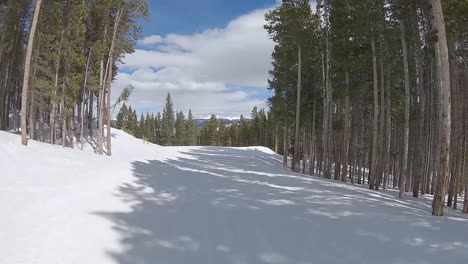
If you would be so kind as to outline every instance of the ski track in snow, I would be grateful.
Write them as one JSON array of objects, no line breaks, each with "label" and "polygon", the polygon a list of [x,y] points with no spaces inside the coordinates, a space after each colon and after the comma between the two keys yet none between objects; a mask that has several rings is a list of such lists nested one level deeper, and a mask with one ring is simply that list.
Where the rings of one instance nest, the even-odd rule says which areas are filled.
[{"label": "ski track in snow", "polygon": [[0,166],[1,170],[0,201],[0,264],[64,263],[179,264],[219,264],[223,263],[242,264],[319,264],[323,263],[344,264],[399,264],[466,263],[468,256],[468,218],[460,213],[448,208],[445,217],[431,217],[431,200],[427,198],[398,200],[394,191],[370,191],[365,188],[292,173],[282,168],[281,158],[266,148],[164,147],[145,143],[118,130],[113,130],[113,157],[95,155],[90,145],[83,151],[67,149],[31,141],[28,147],[20,146],[20,136],[0,132]]}]

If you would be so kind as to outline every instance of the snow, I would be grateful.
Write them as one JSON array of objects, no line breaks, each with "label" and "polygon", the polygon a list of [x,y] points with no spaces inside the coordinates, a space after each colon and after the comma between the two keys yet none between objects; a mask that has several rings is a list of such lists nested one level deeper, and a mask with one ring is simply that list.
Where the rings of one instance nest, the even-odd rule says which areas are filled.
[{"label": "snow", "polygon": [[86,146],[84,152],[31,141],[28,147],[21,146],[19,136],[0,131],[0,167],[2,183],[0,189],[0,264],[67,263],[140,263],[203,264],[216,263],[248,264],[365,263],[402,264],[465,263],[468,258],[468,217],[449,208],[443,218],[430,216],[430,199],[396,199],[397,192],[370,191],[362,187],[339,183],[292,173],[282,168],[282,158],[265,147],[236,148],[206,147],[161,147],[134,138],[119,130],[113,130],[113,157],[94,155],[92,146]]}]

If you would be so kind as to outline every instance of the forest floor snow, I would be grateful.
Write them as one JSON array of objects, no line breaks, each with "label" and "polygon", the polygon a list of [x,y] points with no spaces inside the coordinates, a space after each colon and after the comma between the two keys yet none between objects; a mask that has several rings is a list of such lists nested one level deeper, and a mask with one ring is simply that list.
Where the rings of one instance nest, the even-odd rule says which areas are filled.
[{"label": "forest floor snow", "polygon": [[113,157],[94,155],[89,145],[83,152],[31,141],[28,147],[21,146],[19,136],[0,131],[0,264],[64,263],[187,264],[297,264],[317,263],[350,264],[378,263],[385,264],[468,263],[468,218],[448,208],[445,217],[431,217],[430,199],[415,199],[397,200],[396,192],[370,191],[365,188],[292,173],[282,168],[281,158],[266,148],[176,147],[164,147],[146,143],[118,130],[113,130]]}]

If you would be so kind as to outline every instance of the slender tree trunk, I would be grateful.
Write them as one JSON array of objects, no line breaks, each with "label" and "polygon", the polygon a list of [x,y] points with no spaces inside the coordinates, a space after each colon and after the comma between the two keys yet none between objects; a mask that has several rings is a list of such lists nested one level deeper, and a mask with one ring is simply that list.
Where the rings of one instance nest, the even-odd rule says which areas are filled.
[{"label": "slender tree trunk", "polygon": [[[100,66],[99,85],[100,89],[98,95],[97,111],[98,119],[98,134],[97,151],[101,156],[104,152],[104,138],[103,131],[104,119],[103,121],[104,115],[104,102],[106,86],[106,76],[108,73],[108,60],[105,69],[104,64],[104,53],[101,56]],[[106,25],[104,29],[104,38],[106,39],[107,37],[108,25]]]},{"label": "slender tree trunk", "polygon": [[403,149],[402,166],[402,170],[399,187],[400,188],[399,193],[399,198],[402,199],[404,198],[405,189],[406,185],[406,181],[408,174],[408,165],[409,131],[409,122],[410,114],[409,116],[410,100],[410,83],[409,76],[408,55],[406,41],[406,32],[405,28],[404,21],[400,20],[401,37],[403,54],[404,69],[405,83],[405,121],[403,135]]},{"label": "slender tree trunk", "polygon": [[465,152],[464,143],[465,140],[462,135],[460,135],[459,142],[461,147],[458,148],[458,153],[459,151],[458,158],[458,164],[456,174],[455,190],[453,208],[455,210],[457,210],[458,206],[458,194],[462,192],[459,190],[462,183],[463,177],[464,161],[464,157],[463,153]]},{"label": "slender tree trunk", "polygon": [[122,10],[118,10],[115,18],[113,34],[108,59],[108,76],[107,83],[104,84],[107,86],[107,144],[107,153],[110,157],[112,155],[111,140],[112,139],[111,132],[111,123],[112,119],[111,106],[111,92],[113,75],[114,59],[114,50],[117,33],[121,18]]},{"label": "slender tree trunk", "polygon": [[330,91],[329,80],[329,62],[330,44],[328,38],[328,32],[327,30],[326,51],[326,56],[325,61],[322,55],[322,66],[323,80],[324,94],[323,99],[324,101],[323,106],[324,108],[322,140],[322,149],[323,147],[322,156],[322,170],[324,178],[331,179],[331,157],[329,141],[330,135],[330,99],[329,95]]},{"label": "slender tree trunk", "polygon": [[111,141],[112,137],[111,132],[111,123],[112,119],[111,108],[111,86],[113,75],[113,59],[111,56],[110,61],[109,73],[107,83],[108,81],[107,88],[107,96],[106,101],[107,105],[106,109],[107,109],[107,137],[107,155],[111,156],[112,154]]},{"label": "slender tree trunk", "polygon": [[98,105],[98,110],[97,108],[98,114],[98,144],[97,148],[98,154],[102,155],[104,151],[104,145],[103,147],[104,142],[103,135],[103,118],[104,110],[103,112],[104,106],[103,100],[104,98],[104,94],[105,90],[104,89],[103,82],[104,75],[103,73],[104,69],[104,65],[103,58],[101,58],[100,69],[100,86],[101,88],[99,92]]},{"label": "slender tree trunk", "polygon": [[316,107],[314,102],[313,107],[312,126],[311,131],[311,135],[310,150],[311,148],[310,155],[309,174],[311,175],[315,173],[315,166],[316,146],[316,140],[315,136],[316,132]]},{"label": "slender tree trunk", "polygon": [[86,90],[88,78],[89,67],[93,48],[91,48],[88,55],[85,72],[83,87],[82,92],[83,97],[81,103],[80,120],[80,127],[79,138],[82,151],[83,150],[84,140],[83,141],[84,125],[85,114],[84,111],[85,107],[84,106]]},{"label": "slender tree trunk", "polygon": [[[10,76],[10,72],[12,61],[12,59],[10,58],[7,63],[5,73],[3,89],[0,90],[0,130],[5,130],[9,127],[8,120],[9,122],[9,118],[8,109],[9,109],[8,102],[9,88]],[[0,49],[0,61],[1,63],[2,54]],[[9,57],[12,57],[11,54]]]},{"label": "slender tree trunk", "polygon": [[386,111],[385,115],[386,119],[385,124],[386,131],[385,136],[385,141],[384,166],[384,170],[383,189],[386,190],[388,185],[390,170],[390,164],[391,160],[390,156],[391,148],[391,136],[392,132],[391,115],[391,96],[390,92],[391,92],[390,72],[390,68],[388,66],[386,69],[387,74],[386,87],[386,95],[387,93],[386,100]]},{"label": "slender tree trunk", "polygon": [[44,101],[42,98],[41,101],[39,105],[39,140],[42,142],[44,142],[45,138],[44,133],[45,135],[44,118]]},{"label": "slender tree trunk", "polygon": [[[468,183],[465,183],[464,192],[464,200],[463,213],[468,213]],[[466,182],[466,179],[465,180]]]},{"label": "slender tree trunk", "polygon": [[65,98],[65,78],[66,80],[65,76],[62,84],[62,88],[61,107],[61,114],[62,138],[62,147],[66,147],[66,139],[67,135],[66,122],[66,117]]},{"label": "slender tree trunk", "polygon": [[466,153],[468,145],[468,142],[466,138],[465,139],[465,146],[464,165],[463,173],[464,181],[464,196],[463,213],[468,213],[468,167],[467,169],[468,163],[468,156]]},{"label": "slender tree trunk", "polygon": [[374,109],[372,123],[372,150],[371,165],[371,169],[369,177],[369,189],[375,189],[375,181],[378,176],[377,174],[378,172],[378,136],[379,108],[378,83],[377,60],[376,50],[375,45],[375,39],[376,38],[372,37],[371,42],[373,61],[373,80],[374,86],[373,90],[374,104]]},{"label": "slender tree trunk", "polygon": [[288,164],[288,158],[289,148],[288,143],[289,139],[288,130],[288,121],[287,117],[285,117],[284,126],[284,130],[283,155],[283,167],[286,168],[287,168]]},{"label": "slender tree trunk", "polygon": [[56,121],[57,101],[55,97],[57,93],[59,76],[60,62],[60,52],[59,52],[55,70],[54,91],[53,90],[54,95],[52,101],[52,108],[50,117],[51,125],[51,132],[50,138],[51,136],[51,143],[55,145],[57,137],[56,132],[57,134]]},{"label": "slender tree trunk", "polygon": [[439,0],[431,0],[435,26],[438,34],[438,40],[436,53],[439,58],[439,63],[437,67],[441,77],[441,96],[440,101],[442,117],[441,124],[442,124],[441,135],[441,150],[440,163],[435,195],[434,194],[433,209],[432,214],[436,216],[442,216],[444,212],[445,192],[447,185],[447,181],[449,170],[450,158],[449,154],[450,150],[451,120],[451,109],[450,76],[450,68],[448,56],[448,52],[444,18],[441,1]]},{"label": "slender tree trunk", "polygon": [[464,127],[463,131],[465,140],[464,142],[465,146],[464,159],[464,174],[463,172],[464,180],[464,200],[463,213],[468,213],[468,152],[467,154],[468,146],[467,130],[468,128],[468,71],[468,63],[465,50],[465,45],[466,47],[464,40],[460,43],[462,44],[461,48],[462,52],[461,51],[463,62],[463,72],[464,88],[463,86],[464,91],[463,95],[464,101],[463,109],[464,113]]},{"label": "slender tree trunk", "polygon": [[302,154],[302,173],[305,174],[306,174],[306,170],[307,160],[308,150],[307,148],[308,144],[307,144],[308,139],[306,135],[306,128],[302,129],[302,142],[301,146]]},{"label": "slender tree trunk", "polygon": [[29,129],[30,139],[36,140],[36,108],[35,110],[36,101],[35,103],[36,100],[34,91],[32,90],[30,93],[30,100],[29,105],[30,103],[29,112]]},{"label": "slender tree trunk", "polygon": [[353,119],[353,148],[353,160],[354,158],[353,165],[353,173],[354,174],[350,175],[350,180],[353,185],[355,182],[355,178],[358,173],[359,167],[358,140],[359,134],[358,127],[358,117],[359,107],[354,101],[353,115],[352,119]]},{"label": "slender tree trunk", "polygon": [[[434,71],[435,75],[433,89],[434,94],[433,103],[435,107],[434,112],[434,116],[433,127],[435,127],[434,131],[433,144],[435,150],[435,154],[433,160],[433,164],[432,178],[431,182],[430,191],[431,195],[434,195],[435,191],[436,180],[438,176],[439,166],[440,168],[441,147],[441,143],[442,139],[441,134],[441,125],[440,123],[442,119],[442,115],[441,106],[439,105],[439,101],[441,97],[441,74],[439,70],[441,68],[437,68],[440,63],[440,58],[437,53],[435,57]],[[434,49],[438,52],[438,47],[436,43]]]},{"label": "slender tree trunk", "polygon": [[296,111],[295,134],[294,149],[292,165],[292,170],[295,172],[299,172],[300,168],[300,116],[301,94],[301,83],[302,75],[301,77],[302,71],[302,49],[301,45],[298,45],[298,70],[297,75],[298,73],[297,86],[297,94]]},{"label": "slender tree trunk", "polygon": [[27,48],[25,61],[23,81],[22,96],[21,119],[22,145],[27,145],[27,112],[29,81],[29,77],[31,64],[31,60],[35,34],[41,6],[43,0],[37,0],[36,2],[35,9],[31,26]]},{"label": "slender tree trunk", "polygon": [[385,69],[383,59],[384,61],[383,39],[384,38],[380,37],[380,51],[381,57],[379,62],[380,70],[380,116],[378,134],[379,132],[378,149],[378,153],[377,160],[378,158],[376,177],[376,183],[375,188],[377,191],[382,183],[384,165],[385,159],[384,161],[385,141],[385,106],[386,108],[385,99]]},{"label": "slender tree trunk", "polygon": [[74,115],[72,113],[71,117],[68,117],[68,130],[70,141],[71,148],[74,149],[75,143],[74,127],[74,123],[73,118]]},{"label": "slender tree trunk", "polygon": [[350,132],[350,113],[349,92],[349,72],[345,72],[345,90],[346,88],[345,95],[345,106],[344,131],[343,148],[344,148],[342,160],[343,160],[343,167],[341,175],[341,181],[346,182],[348,169],[349,146]]},{"label": "slender tree trunk", "polygon": [[274,145],[275,153],[278,153],[279,149],[278,142],[278,126],[276,123],[275,128],[274,141]]},{"label": "slender tree trunk", "polygon": [[456,81],[457,70],[458,72],[455,51],[456,47],[454,41],[449,41],[448,45],[450,72],[450,76],[451,92],[454,97],[451,106],[452,119],[453,119],[452,123],[451,144],[453,147],[450,154],[452,158],[451,161],[452,165],[449,176],[449,184],[447,202],[447,206],[451,207],[455,196],[456,201],[456,183],[458,175],[457,170],[461,156],[460,158],[457,147],[460,137],[458,134],[459,129],[458,129],[460,122],[462,122],[457,111],[458,107],[457,104],[459,96],[457,89],[457,79]]},{"label": "slender tree trunk", "polygon": [[93,140],[93,122],[94,98],[94,94],[90,89],[89,93],[89,97],[88,114],[88,122],[89,136],[91,143]]}]

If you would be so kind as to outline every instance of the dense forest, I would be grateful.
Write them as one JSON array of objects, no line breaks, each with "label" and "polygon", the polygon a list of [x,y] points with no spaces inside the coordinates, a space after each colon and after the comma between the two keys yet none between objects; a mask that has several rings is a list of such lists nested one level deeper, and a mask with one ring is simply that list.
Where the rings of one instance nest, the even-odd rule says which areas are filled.
[{"label": "dense forest", "polygon": [[112,117],[111,92],[111,84],[118,70],[118,65],[124,54],[131,53],[141,32],[139,21],[148,17],[148,6],[146,0],[35,0],[1,0],[0,8],[0,130],[22,131],[22,143],[26,146],[28,138],[73,147],[82,145],[85,140],[94,141],[93,136],[97,135],[97,153],[111,155],[111,146],[110,125]]},{"label": "dense forest", "polygon": [[326,178],[368,185],[370,189],[399,188],[401,199],[407,191],[412,193],[414,197],[427,194],[434,194],[433,215],[442,215],[447,192],[447,206],[458,207],[457,199],[464,191],[465,199],[463,211],[468,214],[468,103],[468,68],[467,64],[468,30],[468,2],[464,0],[427,1],[409,0],[328,0],[318,1],[314,12],[308,0],[284,0],[281,4],[266,15],[266,29],[276,44],[273,55],[273,68],[269,82],[274,94],[269,100],[272,119],[276,119],[275,135],[283,147],[280,151],[286,159],[292,149],[292,170],[299,172],[302,158],[303,172],[322,175]]}]

